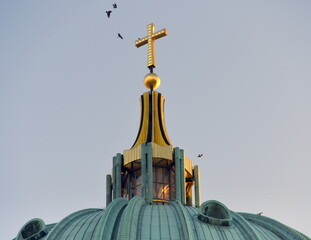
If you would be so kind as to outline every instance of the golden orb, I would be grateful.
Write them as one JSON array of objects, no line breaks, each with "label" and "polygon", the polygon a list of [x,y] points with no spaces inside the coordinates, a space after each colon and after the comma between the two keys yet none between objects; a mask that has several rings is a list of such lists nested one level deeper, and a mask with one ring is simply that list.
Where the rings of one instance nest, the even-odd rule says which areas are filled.
[{"label": "golden orb", "polygon": [[144,79],[144,85],[149,89],[155,90],[155,89],[159,87],[161,80],[160,82],[160,78],[157,74],[153,73],[150,73],[146,75]]}]

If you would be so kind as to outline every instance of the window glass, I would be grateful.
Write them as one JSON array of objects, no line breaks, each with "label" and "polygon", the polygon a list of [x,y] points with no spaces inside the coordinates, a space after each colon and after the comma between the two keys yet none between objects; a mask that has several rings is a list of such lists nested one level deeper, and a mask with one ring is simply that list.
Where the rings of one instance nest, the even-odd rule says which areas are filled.
[{"label": "window glass", "polygon": [[161,166],[153,166],[153,198],[156,200],[163,200],[168,201],[174,198],[171,197],[175,194],[171,191],[175,189],[175,187],[170,187],[175,184],[174,175],[175,177],[175,175],[170,166],[165,166],[167,167]]},{"label": "window glass", "polygon": [[[175,171],[174,167],[167,160],[163,159],[159,159],[156,163],[158,165],[153,165],[152,173],[153,183],[152,195],[155,202],[164,203],[170,200],[175,199]],[[142,183],[141,168],[133,165],[132,164],[131,169],[127,169],[127,170],[122,176],[122,196],[128,200],[132,198],[137,195],[142,196]],[[148,185],[146,182],[146,192],[148,192]],[[146,181],[148,178],[146,175]]]},{"label": "window glass", "polygon": [[136,170],[130,170],[125,173],[122,178],[122,197],[129,199],[128,200],[137,195],[141,196],[141,169],[139,168],[137,169],[136,167]]}]

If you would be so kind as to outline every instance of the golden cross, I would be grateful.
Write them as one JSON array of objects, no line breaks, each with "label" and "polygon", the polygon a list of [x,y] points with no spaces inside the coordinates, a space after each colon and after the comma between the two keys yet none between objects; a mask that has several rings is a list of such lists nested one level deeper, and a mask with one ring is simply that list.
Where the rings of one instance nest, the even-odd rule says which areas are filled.
[{"label": "golden cross", "polygon": [[151,72],[152,72],[152,69],[156,67],[155,45],[155,40],[165,36],[167,36],[167,31],[165,28],[157,32],[154,32],[155,28],[155,25],[152,23],[147,26],[147,31],[148,35],[145,37],[136,41],[135,40],[135,45],[137,48],[146,44],[148,44],[148,61],[147,65]]}]

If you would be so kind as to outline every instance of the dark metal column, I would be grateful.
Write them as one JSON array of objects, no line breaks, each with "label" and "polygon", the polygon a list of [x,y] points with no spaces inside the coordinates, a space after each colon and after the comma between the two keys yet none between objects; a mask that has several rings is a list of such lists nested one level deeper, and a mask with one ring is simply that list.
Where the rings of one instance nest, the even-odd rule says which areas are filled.
[{"label": "dark metal column", "polygon": [[175,149],[174,147],[174,155],[175,169],[175,173],[176,191],[176,200],[180,201],[181,202],[181,184],[180,168],[181,170],[180,161],[180,150],[177,146]]},{"label": "dark metal column", "polygon": [[106,174],[106,208],[112,200],[112,177],[109,173],[107,176]]}]

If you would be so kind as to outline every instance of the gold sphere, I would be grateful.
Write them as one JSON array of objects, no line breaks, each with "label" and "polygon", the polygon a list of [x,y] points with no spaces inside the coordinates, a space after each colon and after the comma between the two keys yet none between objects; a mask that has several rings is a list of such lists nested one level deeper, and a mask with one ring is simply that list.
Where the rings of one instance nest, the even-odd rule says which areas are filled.
[{"label": "gold sphere", "polygon": [[144,85],[149,89],[150,89],[154,90],[160,86],[160,82],[161,82],[160,78],[157,74],[153,73],[150,73],[146,75],[144,79]]}]

